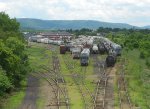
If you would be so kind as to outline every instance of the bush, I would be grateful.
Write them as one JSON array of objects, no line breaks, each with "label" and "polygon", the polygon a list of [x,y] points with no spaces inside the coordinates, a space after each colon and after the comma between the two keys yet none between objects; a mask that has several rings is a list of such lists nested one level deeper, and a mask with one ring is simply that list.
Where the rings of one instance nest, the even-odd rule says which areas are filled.
[{"label": "bush", "polygon": [[144,52],[142,50],[140,53],[140,58],[143,59],[145,58]]},{"label": "bush", "polygon": [[146,64],[149,68],[150,66],[150,58],[147,58],[146,60]]},{"label": "bush", "polygon": [[12,86],[7,76],[6,75],[5,70],[4,72],[0,66],[0,96],[2,96],[6,91],[7,93],[8,89],[10,89]]}]

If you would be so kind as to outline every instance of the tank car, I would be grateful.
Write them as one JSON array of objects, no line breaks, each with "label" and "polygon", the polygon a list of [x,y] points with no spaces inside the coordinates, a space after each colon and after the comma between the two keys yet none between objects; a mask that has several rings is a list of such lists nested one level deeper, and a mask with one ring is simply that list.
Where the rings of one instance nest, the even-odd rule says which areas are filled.
[{"label": "tank car", "polygon": [[68,42],[64,45],[66,45],[66,51],[70,51],[71,46],[72,46],[71,42]]},{"label": "tank car", "polygon": [[30,41],[35,42],[37,42],[37,39],[39,38],[32,36],[34,37],[29,37]]},{"label": "tank car", "polygon": [[116,53],[116,52],[112,50],[111,50],[106,58],[106,63],[107,67],[113,67],[114,66],[116,62],[116,56],[117,58]]},{"label": "tank car", "polygon": [[42,43],[48,44],[49,43],[49,39],[47,38],[43,38],[43,42]]},{"label": "tank car", "polygon": [[117,56],[120,56],[121,54],[121,50],[122,50],[121,46],[115,43],[114,43],[111,45],[113,50],[115,51]]},{"label": "tank car", "polygon": [[103,44],[101,43],[98,44],[98,49],[100,54],[104,54],[106,51],[106,50]]},{"label": "tank car", "polygon": [[53,40],[49,39],[48,42],[49,44],[53,44]]},{"label": "tank car", "polygon": [[94,54],[98,54],[99,53],[97,44],[94,44],[92,48],[92,53]]}]

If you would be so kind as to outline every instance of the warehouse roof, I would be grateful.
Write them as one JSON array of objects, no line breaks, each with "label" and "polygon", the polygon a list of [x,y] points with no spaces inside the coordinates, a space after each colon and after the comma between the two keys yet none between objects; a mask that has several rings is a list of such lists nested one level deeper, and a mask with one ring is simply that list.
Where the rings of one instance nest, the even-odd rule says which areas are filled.
[{"label": "warehouse roof", "polygon": [[40,35],[47,36],[71,36],[73,35],[67,32],[45,32]]}]

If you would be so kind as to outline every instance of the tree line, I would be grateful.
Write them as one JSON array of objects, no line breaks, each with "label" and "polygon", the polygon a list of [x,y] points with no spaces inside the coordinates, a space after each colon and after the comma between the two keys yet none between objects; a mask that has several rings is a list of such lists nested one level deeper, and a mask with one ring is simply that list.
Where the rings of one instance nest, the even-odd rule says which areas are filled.
[{"label": "tree line", "polygon": [[20,86],[20,82],[24,79],[26,75],[29,70],[28,57],[26,53],[25,52],[26,43],[23,37],[23,36],[19,30],[19,24],[16,20],[11,18],[6,14],[4,12],[0,12],[0,96],[2,96],[6,93],[8,93]]}]

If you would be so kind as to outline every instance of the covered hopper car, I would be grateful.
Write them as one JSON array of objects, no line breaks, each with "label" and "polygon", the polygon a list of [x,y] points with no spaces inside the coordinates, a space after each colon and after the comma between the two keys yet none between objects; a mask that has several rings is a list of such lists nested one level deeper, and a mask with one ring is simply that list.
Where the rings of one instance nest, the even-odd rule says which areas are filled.
[{"label": "covered hopper car", "polygon": [[88,48],[84,48],[86,49],[83,49],[82,53],[81,51],[80,60],[81,66],[86,65],[86,67],[89,63],[90,50]]}]

